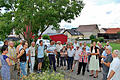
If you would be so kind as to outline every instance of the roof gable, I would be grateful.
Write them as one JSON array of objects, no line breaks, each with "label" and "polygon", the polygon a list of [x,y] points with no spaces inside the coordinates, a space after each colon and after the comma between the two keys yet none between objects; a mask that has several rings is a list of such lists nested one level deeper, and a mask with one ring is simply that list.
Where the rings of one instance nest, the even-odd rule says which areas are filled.
[{"label": "roof gable", "polygon": [[65,33],[66,31],[70,33],[72,35],[76,35],[74,36],[80,35],[84,35],[78,31],[77,31],[73,29],[67,29],[63,32]]},{"label": "roof gable", "polygon": [[98,25],[97,24],[93,24],[91,25],[80,25],[77,30],[77,31],[84,32],[93,32],[94,30],[98,30],[99,31]]}]

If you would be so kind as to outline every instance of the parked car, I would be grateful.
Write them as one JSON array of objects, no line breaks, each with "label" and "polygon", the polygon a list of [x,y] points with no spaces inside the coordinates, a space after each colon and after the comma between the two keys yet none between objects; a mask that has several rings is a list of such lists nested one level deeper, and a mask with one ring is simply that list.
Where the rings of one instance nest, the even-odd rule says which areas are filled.
[{"label": "parked car", "polygon": [[1,49],[4,44],[4,42],[2,41],[0,41],[0,47]]},{"label": "parked car", "polygon": [[50,40],[40,39],[38,39],[36,43],[37,45],[41,45],[39,43],[40,40],[43,40],[43,44],[45,47],[46,50],[47,48],[50,44]]}]

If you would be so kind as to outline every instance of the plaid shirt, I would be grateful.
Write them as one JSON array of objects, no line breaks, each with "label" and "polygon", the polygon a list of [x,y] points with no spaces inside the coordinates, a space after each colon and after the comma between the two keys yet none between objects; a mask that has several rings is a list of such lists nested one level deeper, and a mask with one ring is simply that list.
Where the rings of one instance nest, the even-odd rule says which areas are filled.
[{"label": "plaid shirt", "polygon": [[89,55],[88,54],[87,52],[85,53],[82,51],[80,55],[83,55],[85,56],[80,56],[79,61],[80,62],[82,62],[82,58],[84,63],[85,63],[89,62],[88,61],[88,56],[87,57],[84,55]]}]

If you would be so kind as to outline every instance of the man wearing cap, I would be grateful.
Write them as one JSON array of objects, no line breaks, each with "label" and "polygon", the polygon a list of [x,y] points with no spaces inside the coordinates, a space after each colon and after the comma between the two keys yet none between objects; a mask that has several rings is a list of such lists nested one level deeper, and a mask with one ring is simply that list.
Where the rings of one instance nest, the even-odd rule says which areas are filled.
[{"label": "man wearing cap", "polygon": [[111,54],[112,50],[111,52],[111,47],[106,47],[106,49],[105,50],[107,55],[105,59],[103,60],[101,60],[101,64],[103,65],[103,79],[101,80],[107,80],[107,77],[109,70],[110,65],[113,59]]},{"label": "man wearing cap", "polygon": [[59,67],[60,57],[60,51],[63,47],[61,43],[61,41],[57,41],[56,49],[57,51],[57,67]]}]

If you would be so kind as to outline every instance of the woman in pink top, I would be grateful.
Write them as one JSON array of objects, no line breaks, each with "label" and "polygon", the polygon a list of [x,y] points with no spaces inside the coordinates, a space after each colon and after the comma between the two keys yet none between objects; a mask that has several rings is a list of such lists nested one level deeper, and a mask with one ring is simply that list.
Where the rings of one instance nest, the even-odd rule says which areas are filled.
[{"label": "woman in pink top", "polygon": [[79,75],[81,71],[82,66],[83,67],[82,71],[82,75],[86,74],[85,73],[85,69],[88,62],[88,53],[86,52],[86,48],[84,47],[83,46],[81,54],[78,56],[80,56],[79,61],[78,71],[77,75]]}]

